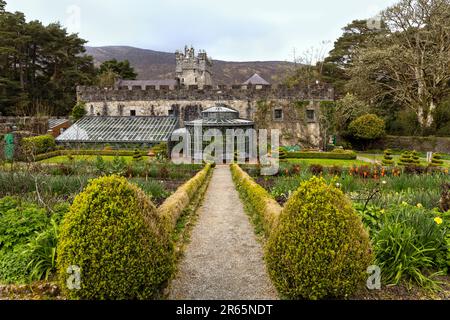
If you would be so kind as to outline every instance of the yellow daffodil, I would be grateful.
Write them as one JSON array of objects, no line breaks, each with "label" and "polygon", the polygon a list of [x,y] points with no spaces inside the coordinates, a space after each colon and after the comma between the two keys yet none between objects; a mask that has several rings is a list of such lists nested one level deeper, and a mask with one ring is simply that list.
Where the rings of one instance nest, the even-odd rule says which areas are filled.
[{"label": "yellow daffodil", "polygon": [[418,207],[416,208],[423,208],[423,205],[420,203],[419,202],[416,206]]},{"label": "yellow daffodil", "polygon": [[402,205],[407,206],[408,204],[408,203],[404,201],[403,200]]},{"label": "yellow daffodil", "polygon": [[443,223],[443,221],[440,217],[436,217],[434,220],[436,223],[437,224],[439,225]]}]

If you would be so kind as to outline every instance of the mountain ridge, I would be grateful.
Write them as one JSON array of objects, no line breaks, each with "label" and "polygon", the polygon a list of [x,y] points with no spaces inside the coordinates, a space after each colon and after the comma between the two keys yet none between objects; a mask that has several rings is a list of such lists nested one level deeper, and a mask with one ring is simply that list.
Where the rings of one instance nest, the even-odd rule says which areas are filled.
[{"label": "mountain ridge", "polygon": [[[97,47],[86,46],[86,54],[93,56],[96,66],[100,65],[102,62],[113,59],[122,60],[128,60],[138,74],[138,80],[150,80],[173,79],[175,76],[175,54],[166,52],[138,48],[130,46],[118,46],[113,45]],[[272,84],[279,84],[285,79],[286,75],[294,70],[295,64],[291,62],[283,61],[251,61],[237,62],[218,60],[213,60],[213,81],[217,84],[238,84],[242,83],[256,73]]]}]

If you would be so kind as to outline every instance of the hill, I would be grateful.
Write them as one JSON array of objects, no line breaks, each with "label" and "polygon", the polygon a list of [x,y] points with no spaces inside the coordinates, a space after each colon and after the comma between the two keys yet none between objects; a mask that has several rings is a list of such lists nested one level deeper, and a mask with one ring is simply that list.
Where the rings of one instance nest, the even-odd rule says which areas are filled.
[{"label": "hill", "polygon": [[[175,54],[125,46],[108,46],[104,47],[86,47],[87,54],[93,55],[96,65],[111,59],[124,60],[129,60],[131,64],[139,74],[138,79],[173,79],[175,75]],[[216,84],[238,84],[243,82],[256,73],[260,74],[266,80],[273,84],[280,83],[284,78],[288,72],[294,69],[294,64],[290,62],[275,61],[232,62],[217,60],[213,60],[213,78]]]}]

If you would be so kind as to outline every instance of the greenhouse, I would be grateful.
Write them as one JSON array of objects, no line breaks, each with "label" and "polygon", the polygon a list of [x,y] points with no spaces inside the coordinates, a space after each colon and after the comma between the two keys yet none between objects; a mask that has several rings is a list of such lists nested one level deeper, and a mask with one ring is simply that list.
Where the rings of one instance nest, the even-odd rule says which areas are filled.
[{"label": "greenhouse", "polygon": [[72,145],[75,144],[105,144],[125,146],[126,147],[132,145],[150,146],[162,142],[168,142],[172,133],[178,126],[178,119],[174,117],[84,117],[60,135],[56,140],[60,144]]}]

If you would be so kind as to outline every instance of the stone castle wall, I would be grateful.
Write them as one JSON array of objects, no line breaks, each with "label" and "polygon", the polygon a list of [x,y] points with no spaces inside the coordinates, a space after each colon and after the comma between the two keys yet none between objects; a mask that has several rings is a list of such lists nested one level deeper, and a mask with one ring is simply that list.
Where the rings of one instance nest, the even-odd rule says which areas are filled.
[{"label": "stone castle wall", "polygon": [[319,147],[321,143],[321,134],[318,120],[320,112],[320,101],[326,101],[333,100],[333,91],[323,87],[318,87],[308,91],[298,88],[290,89],[284,86],[272,87],[263,87],[259,90],[251,86],[230,86],[207,87],[200,89],[194,86],[187,88],[172,89],[161,87],[163,88],[146,87],[144,91],[140,88],[131,88],[101,89],[93,87],[78,87],[78,100],[86,102],[86,112],[92,116],[129,116],[135,113],[136,116],[177,116],[182,128],[185,121],[191,121],[201,117],[201,111],[214,105],[218,102],[224,103],[238,111],[241,118],[249,119],[255,121],[256,129],[281,129],[281,144],[286,145],[301,145],[305,147]]}]

